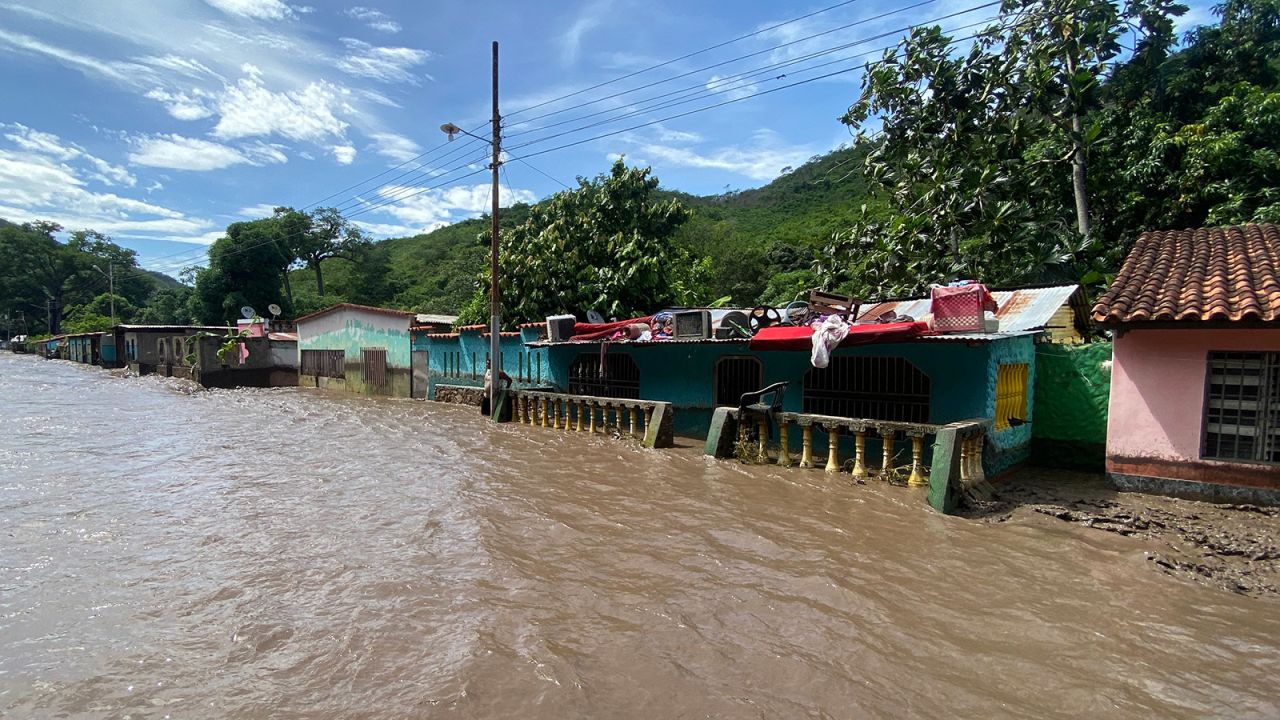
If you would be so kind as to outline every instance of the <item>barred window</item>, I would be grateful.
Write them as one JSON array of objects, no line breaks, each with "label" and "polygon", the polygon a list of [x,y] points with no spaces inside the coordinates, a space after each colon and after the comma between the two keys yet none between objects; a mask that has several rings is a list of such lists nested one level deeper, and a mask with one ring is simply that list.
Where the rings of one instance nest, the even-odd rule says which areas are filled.
[{"label": "barred window", "polygon": [[1018,364],[1003,364],[998,366],[997,375],[995,418],[995,429],[1000,430],[1012,427],[1011,419],[1025,421],[1027,417],[1027,389],[1029,365],[1025,363]]},{"label": "barred window", "polygon": [[386,348],[361,348],[363,380],[365,384],[377,387],[385,385],[387,381],[386,364]]},{"label": "barred window", "polygon": [[1203,420],[1203,458],[1210,459],[1262,462],[1280,462],[1280,353],[1248,352],[1209,352],[1206,379],[1206,403]]},{"label": "barred window", "polygon": [[759,358],[730,356],[719,359],[715,369],[715,405],[737,407],[743,394],[763,389],[763,369]]},{"label": "barred window", "polygon": [[906,359],[894,357],[832,357],[827,368],[809,370],[804,377],[803,412],[841,417],[924,423],[930,420],[930,379]]},{"label": "barred window", "polygon": [[593,352],[580,354],[570,367],[569,372],[568,392],[572,394],[627,399],[640,399],[640,373],[631,355],[616,353],[603,355]]},{"label": "barred window", "polygon": [[345,354],[343,350],[313,350],[305,349],[301,351],[300,364],[300,374],[304,375],[337,378],[345,378]]}]

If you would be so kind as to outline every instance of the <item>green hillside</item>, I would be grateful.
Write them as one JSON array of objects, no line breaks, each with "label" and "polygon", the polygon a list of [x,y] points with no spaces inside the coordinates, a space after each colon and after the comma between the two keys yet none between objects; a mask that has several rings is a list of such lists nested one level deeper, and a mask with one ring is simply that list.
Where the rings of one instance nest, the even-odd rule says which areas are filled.
[{"label": "green hillside", "polygon": [[[664,192],[693,210],[693,217],[680,230],[676,241],[698,257],[710,258],[712,275],[708,280],[708,300],[728,295],[739,305],[753,305],[767,294],[791,296],[799,289],[814,284],[809,268],[815,251],[824,245],[832,231],[847,226],[865,199],[861,150],[843,148],[812,159],[760,188],[711,196],[696,196],[674,191]],[[376,243],[371,257],[358,264],[335,258],[323,262],[327,296],[317,296],[314,275],[309,269],[294,270],[290,275],[297,311],[303,313],[344,301],[401,308],[423,312],[457,313],[475,292],[477,274],[485,269],[489,249],[478,239],[489,223],[488,216],[464,221],[416,236],[389,239]],[[518,205],[503,210],[500,216],[504,229],[524,222],[530,206]]]}]

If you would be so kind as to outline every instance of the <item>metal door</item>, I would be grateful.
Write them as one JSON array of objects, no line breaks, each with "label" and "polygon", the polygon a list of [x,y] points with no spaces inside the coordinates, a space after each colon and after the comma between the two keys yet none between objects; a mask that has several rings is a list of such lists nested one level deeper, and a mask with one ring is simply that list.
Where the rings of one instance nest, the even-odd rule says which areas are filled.
[{"label": "metal door", "polygon": [[429,364],[428,351],[422,350],[412,350],[411,355],[411,367],[412,371],[411,392],[413,398],[426,399],[428,390],[429,378]]}]

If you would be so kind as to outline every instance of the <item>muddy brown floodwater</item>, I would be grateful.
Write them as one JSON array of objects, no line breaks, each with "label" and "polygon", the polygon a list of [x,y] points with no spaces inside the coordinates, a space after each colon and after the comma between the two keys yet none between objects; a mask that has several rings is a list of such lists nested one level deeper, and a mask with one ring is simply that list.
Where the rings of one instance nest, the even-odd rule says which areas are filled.
[{"label": "muddy brown floodwater", "polygon": [[0,716],[10,718],[523,718],[1280,717],[1280,615],[1271,601],[1229,593],[1150,570],[1142,539],[1094,531],[1034,512],[991,523],[936,515],[906,488],[836,482],[821,474],[705,460],[694,447],[652,452],[600,438],[484,423],[471,410],[412,401],[373,401],[292,389],[194,392],[165,379],[117,377],[98,369],[5,354],[0,356]]}]

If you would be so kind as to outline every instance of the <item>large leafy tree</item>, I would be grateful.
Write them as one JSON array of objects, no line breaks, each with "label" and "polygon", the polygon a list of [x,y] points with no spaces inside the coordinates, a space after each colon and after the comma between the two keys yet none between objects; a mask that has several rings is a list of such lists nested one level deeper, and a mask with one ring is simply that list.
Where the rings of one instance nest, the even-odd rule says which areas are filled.
[{"label": "large leafy tree", "polygon": [[285,226],[285,233],[296,256],[314,271],[318,295],[324,296],[325,290],[322,261],[332,258],[343,258],[355,261],[361,260],[371,244],[368,238],[359,227],[342,216],[336,208],[316,208],[306,215],[288,208],[276,208],[276,219]]},{"label": "large leafy tree", "polygon": [[296,256],[281,242],[280,227],[272,217],[263,220],[235,223],[227,227],[226,235],[210,245],[208,266],[195,272],[193,308],[195,314],[203,323],[222,324],[240,317],[239,308],[248,305],[263,313],[270,303],[282,304],[286,315],[292,314],[292,304],[281,293],[283,278]]},{"label": "large leafy tree", "polygon": [[[155,289],[154,281],[138,270],[135,252],[113,243],[107,236],[92,230],[79,230],[69,233],[65,242],[56,239],[62,228],[54,223],[41,221],[18,225],[7,223],[0,225],[0,311],[12,317],[21,311],[25,317],[45,316],[48,331],[56,334],[64,331],[64,317],[72,320],[71,328],[101,329],[110,324],[107,274],[114,272],[117,319],[122,317],[120,310],[143,304]],[[94,315],[92,322],[75,317],[81,313]],[[105,310],[100,321],[96,307],[98,302]]]},{"label": "large leafy tree", "polygon": [[[567,312],[581,315],[593,309],[605,316],[622,318],[651,312],[663,306],[691,301],[699,291],[697,283],[698,263],[671,241],[676,231],[691,214],[677,200],[656,198],[659,183],[648,168],[630,168],[618,159],[607,174],[588,180],[580,178],[577,189],[562,192],[532,208],[527,221],[502,235],[500,253],[500,285],[506,323],[511,324]],[[481,288],[465,310],[464,321],[479,321],[487,317],[488,273],[481,274]],[[487,244],[490,238],[486,232],[481,239]]]},{"label": "large leafy tree", "polygon": [[[841,119],[876,147],[867,155],[866,170],[874,189],[889,202],[887,218],[867,214],[832,243],[818,269],[828,284],[844,283],[864,292],[895,293],[917,291],[930,282],[957,276],[977,277],[999,284],[1094,275],[1109,262],[1108,245],[1096,238],[1090,200],[1089,156],[1106,129],[1097,119],[1102,84],[1118,60],[1120,36],[1135,29],[1143,59],[1159,56],[1173,39],[1168,18],[1182,9],[1166,0],[1127,4],[1123,9],[1108,0],[1005,0],[997,21],[977,35],[966,52],[956,53],[954,39],[933,28],[917,28],[898,47],[867,68],[860,97]],[[873,140],[866,131],[880,121],[881,135]]]}]

